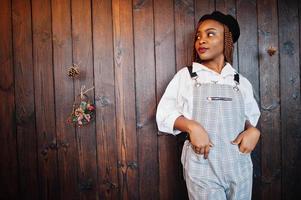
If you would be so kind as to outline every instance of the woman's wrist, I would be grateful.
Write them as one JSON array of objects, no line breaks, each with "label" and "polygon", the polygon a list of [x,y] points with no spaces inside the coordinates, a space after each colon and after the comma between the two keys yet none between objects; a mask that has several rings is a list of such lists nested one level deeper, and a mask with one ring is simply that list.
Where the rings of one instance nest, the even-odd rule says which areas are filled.
[{"label": "woman's wrist", "polygon": [[247,130],[257,134],[260,135],[260,131],[255,127],[247,120],[245,123],[245,132]]}]

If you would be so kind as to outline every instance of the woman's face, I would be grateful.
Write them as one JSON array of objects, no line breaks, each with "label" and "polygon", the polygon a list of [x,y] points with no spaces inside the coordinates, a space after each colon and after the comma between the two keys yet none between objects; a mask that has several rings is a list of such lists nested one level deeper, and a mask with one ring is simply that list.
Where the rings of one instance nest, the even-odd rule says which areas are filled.
[{"label": "woman's face", "polygon": [[216,59],[220,57],[220,56],[224,56],[224,28],[222,24],[214,20],[209,19],[204,21],[203,21],[198,28],[196,37],[195,48],[199,56],[202,61],[208,61]]}]

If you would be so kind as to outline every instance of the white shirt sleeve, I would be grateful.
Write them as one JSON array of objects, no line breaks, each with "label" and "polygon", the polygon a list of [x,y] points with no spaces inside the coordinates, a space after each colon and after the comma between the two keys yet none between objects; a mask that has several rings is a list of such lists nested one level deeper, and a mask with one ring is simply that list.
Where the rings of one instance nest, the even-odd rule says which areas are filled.
[{"label": "white shirt sleeve", "polygon": [[179,116],[183,115],[181,105],[180,95],[181,85],[180,86],[181,80],[181,75],[183,72],[181,69],[173,78],[168,85],[159,103],[157,108],[156,119],[159,131],[172,134],[175,135],[179,134],[181,132],[178,130],[174,129],[174,125],[175,121]]},{"label": "white shirt sleeve", "polygon": [[260,111],[257,103],[254,97],[253,90],[253,88],[251,84],[247,79],[243,77],[242,80],[244,83],[244,97],[245,115],[246,119],[254,126],[256,126],[258,122],[260,115]]}]

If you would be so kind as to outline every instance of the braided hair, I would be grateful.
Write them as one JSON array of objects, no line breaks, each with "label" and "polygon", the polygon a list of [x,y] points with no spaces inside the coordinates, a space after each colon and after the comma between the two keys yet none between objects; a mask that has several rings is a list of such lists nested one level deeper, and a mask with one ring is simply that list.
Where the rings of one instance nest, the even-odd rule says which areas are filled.
[{"label": "braided hair", "polygon": [[[232,37],[232,33],[230,32],[228,27],[225,25],[223,25],[224,29],[224,53],[225,61],[231,64],[232,66],[233,62],[233,58],[234,46]],[[201,63],[202,61],[199,56],[195,48],[195,43],[197,39],[197,34],[198,28],[197,28],[194,35],[195,35],[193,46],[193,49],[192,62],[196,62]],[[202,22],[201,22],[196,26],[198,27],[200,26]]]}]

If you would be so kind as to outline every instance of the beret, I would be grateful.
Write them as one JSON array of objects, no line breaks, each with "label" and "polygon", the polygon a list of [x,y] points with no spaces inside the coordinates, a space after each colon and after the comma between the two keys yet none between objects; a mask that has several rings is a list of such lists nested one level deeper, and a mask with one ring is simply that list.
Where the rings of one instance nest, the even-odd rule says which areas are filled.
[{"label": "beret", "polygon": [[237,41],[240,35],[240,30],[239,25],[237,21],[234,17],[230,15],[226,15],[218,11],[215,11],[210,14],[206,14],[202,16],[199,20],[199,23],[205,20],[210,19],[217,21],[225,25],[229,28],[229,30],[232,34],[232,38],[234,43]]}]

